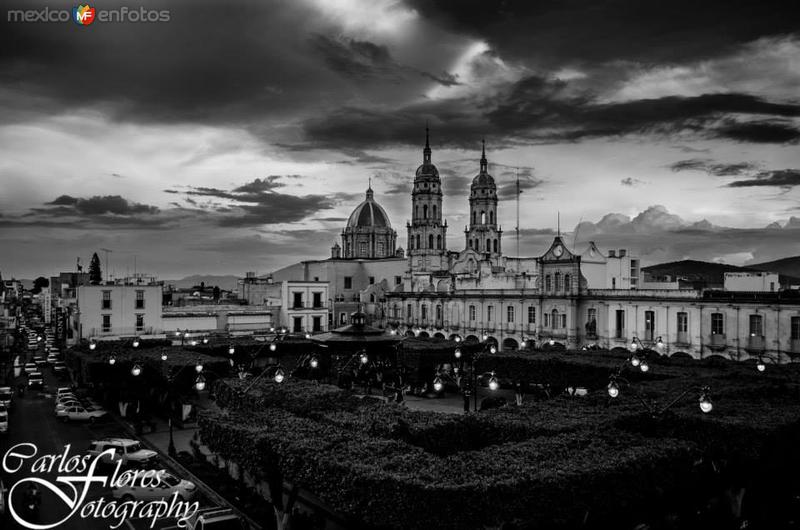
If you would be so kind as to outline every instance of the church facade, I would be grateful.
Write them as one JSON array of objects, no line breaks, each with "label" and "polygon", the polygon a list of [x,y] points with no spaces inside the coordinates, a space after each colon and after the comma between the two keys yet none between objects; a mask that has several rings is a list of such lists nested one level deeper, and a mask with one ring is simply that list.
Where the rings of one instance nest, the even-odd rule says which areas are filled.
[{"label": "church facade", "polygon": [[507,257],[503,254],[502,229],[499,224],[497,186],[490,172],[484,146],[469,194],[469,220],[462,250],[446,249],[447,224],[442,209],[442,186],[427,134],[422,163],[415,172],[412,194],[412,215],[408,227],[408,260],[401,282],[378,294],[381,306],[374,314],[374,323],[411,335],[455,338],[496,344],[500,351],[561,346],[572,349],[592,346],[629,348],[632,343],[670,355],[682,352],[696,358],[718,355],[739,359],[758,357],[782,363],[800,353],[800,298],[795,290],[756,294],[688,289],[644,289],[637,285],[638,261],[625,255],[630,272],[614,272],[621,262],[611,251],[605,256],[592,242],[583,253],[575,253],[558,235],[544,254],[534,258]]}]

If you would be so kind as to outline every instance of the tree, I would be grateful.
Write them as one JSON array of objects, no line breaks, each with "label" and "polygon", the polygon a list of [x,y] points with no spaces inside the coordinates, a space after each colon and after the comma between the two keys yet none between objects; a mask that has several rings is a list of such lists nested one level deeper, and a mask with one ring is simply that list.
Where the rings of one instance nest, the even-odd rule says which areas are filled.
[{"label": "tree", "polygon": [[99,257],[98,257],[97,253],[93,253],[90,263],[89,268],[89,280],[92,285],[97,285],[102,283],[102,276]]},{"label": "tree", "polygon": [[45,288],[49,287],[50,282],[46,277],[40,276],[35,279],[33,283],[33,287],[32,292],[33,294],[37,294],[41,292]]},{"label": "tree", "polygon": [[213,291],[213,298],[215,301],[219,301],[220,295],[220,290],[218,286],[214,286]]}]

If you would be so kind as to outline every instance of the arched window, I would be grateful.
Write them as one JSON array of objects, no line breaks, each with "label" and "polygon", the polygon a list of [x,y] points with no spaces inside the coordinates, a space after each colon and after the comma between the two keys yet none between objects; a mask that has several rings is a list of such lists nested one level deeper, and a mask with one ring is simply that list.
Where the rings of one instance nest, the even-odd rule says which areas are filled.
[{"label": "arched window", "polygon": [[494,212],[490,210],[489,215],[489,222],[490,224],[494,224]]},{"label": "arched window", "polygon": [[426,305],[422,305],[421,308],[421,318],[422,320],[426,320],[427,318],[427,307]]},{"label": "arched window", "polygon": [[485,248],[486,252],[490,252],[491,250],[491,240],[489,239],[487,239],[485,243]]},{"label": "arched window", "polygon": [[418,218],[419,216],[419,205],[415,206],[415,215],[414,213],[415,218]]},{"label": "arched window", "polygon": [[397,304],[394,304],[393,307],[392,316],[395,318],[399,318],[399,308]]},{"label": "arched window", "polygon": [[550,275],[546,275],[545,278],[545,291],[548,292],[551,290],[551,277]]},{"label": "arched window", "polygon": [[561,276],[560,272],[556,272],[554,276],[555,288],[556,291],[560,291],[562,287],[561,284]]},{"label": "arched window", "polygon": [[472,213],[472,224],[475,225],[476,223],[476,213],[474,210]]},{"label": "arched window", "polygon": [[554,308],[551,313],[551,324],[553,329],[557,329],[558,328],[560,324],[558,311]]},{"label": "arched window", "polygon": [[442,320],[442,306],[440,305],[436,305],[435,312],[437,322]]},{"label": "arched window", "polygon": [[437,235],[437,249],[441,249],[442,247],[442,240],[441,235]]},{"label": "arched window", "polygon": [[480,251],[479,244],[479,243],[478,239],[475,239],[474,242],[474,248],[476,251]]},{"label": "arched window", "polygon": [[496,239],[494,239],[493,244],[493,250],[496,254],[498,251],[498,240]]},{"label": "arched window", "polygon": [[370,303],[374,303],[375,301],[375,296],[374,294],[370,294]]},{"label": "arched window", "polygon": [[429,249],[433,249],[434,247],[433,245],[434,239],[432,234],[430,234],[428,240],[428,247]]},{"label": "arched window", "polygon": [[437,207],[438,206],[434,205],[432,207],[432,215],[433,219],[436,219],[437,217]]},{"label": "arched window", "polygon": [[481,211],[481,224],[485,225],[486,223],[486,213],[485,211]]},{"label": "arched window", "polygon": [[423,205],[423,218],[426,219],[428,218],[428,207],[427,205]]},{"label": "arched window", "polygon": [[367,253],[367,244],[364,242],[360,242],[359,247],[359,255],[361,256],[365,256]]},{"label": "arched window", "polygon": [[418,249],[422,248],[421,247],[420,242],[420,236],[418,233],[416,236],[416,243],[415,247]]},{"label": "arched window", "polygon": [[570,284],[571,278],[569,274],[565,274],[564,279],[564,290],[568,292],[570,291],[571,286]]}]

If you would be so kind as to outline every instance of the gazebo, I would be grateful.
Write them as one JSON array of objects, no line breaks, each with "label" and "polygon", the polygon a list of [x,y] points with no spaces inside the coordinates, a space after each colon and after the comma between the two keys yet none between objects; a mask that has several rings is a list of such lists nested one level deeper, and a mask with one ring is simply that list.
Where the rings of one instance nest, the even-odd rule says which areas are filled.
[{"label": "gazebo", "polygon": [[406,338],[395,335],[388,334],[383,330],[366,325],[366,315],[359,310],[351,314],[351,323],[330,332],[312,336],[310,340],[328,349],[331,354],[352,354],[364,350],[368,355],[388,352],[393,350],[396,345]]}]

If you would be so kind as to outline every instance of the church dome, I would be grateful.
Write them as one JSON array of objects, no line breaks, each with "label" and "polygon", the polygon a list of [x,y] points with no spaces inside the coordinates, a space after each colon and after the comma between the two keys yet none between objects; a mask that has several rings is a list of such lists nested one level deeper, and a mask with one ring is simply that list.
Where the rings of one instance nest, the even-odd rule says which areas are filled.
[{"label": "church dome", "polygon": [[419,178],[429,177],[434,178],[439,178],[439,174],[438,170],[434,164],[430,163],[424,163],[418,167],[416,171],[416,177]]},{"label": "church dome", "polygon": [[347,228],[370,227],[391,228],[388,216],[385,211],[373,198],[373,191],[370,187],[366,193],[366,199],[356,207],[350,216],[347,223]]}]

